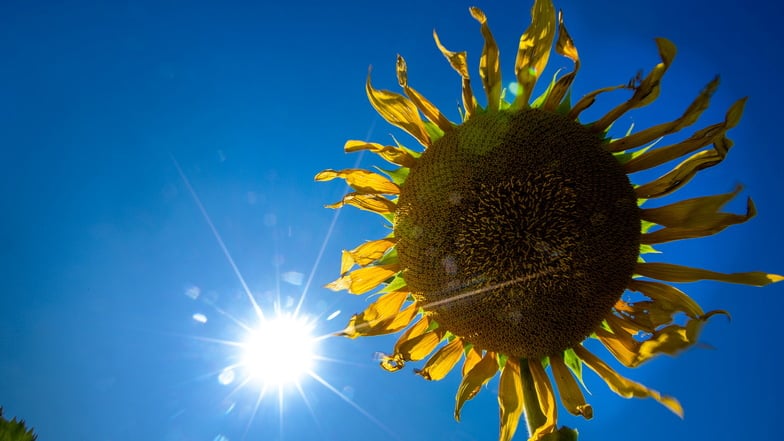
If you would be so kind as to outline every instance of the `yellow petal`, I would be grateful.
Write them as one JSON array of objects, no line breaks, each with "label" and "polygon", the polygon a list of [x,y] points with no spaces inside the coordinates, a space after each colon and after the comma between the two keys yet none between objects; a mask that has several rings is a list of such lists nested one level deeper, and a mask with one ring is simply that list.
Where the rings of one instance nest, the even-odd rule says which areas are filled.
[{"label": "yellow petal", "polygon": [[456,396],[455,419],[459,421],[461,408],[467,400],[471,399],[478,393],[482,386],[490,380],[495,375],[498,370],[498,364],[494,352],[486,352],[482,359],[471,368],[463,377]]},{"label": "yellow petal", "polygon": [[542,110],[554,111],[562,101],[564,97],[570,88],[573,81],[580,66],[579,55],[572,39],[568,33],[563,21],[563,15],[559,10],[558,17],[559,29],[558,34],[558,38],[555,49],[557,53],[570,59],[574,62],[574,70],[556,81],[545,102],[542,106]]},{"label": "yellow petal", "polygon": [[407,81],[407,69],[405,61],[402,56],[398,55],[397,62],[397,71],[398,81],[400,85],[404,90],[406,94],[420,111],[424,114],[426,118],[437,125],[442,131],[446,132],[454,129],[454,124],[450,121],[441,113],[439,109],[417,91],[409,87]]},{"label": "yellow petal", "polygon": [[373,88],[370,81],[370,74],[368,74],[366,85],[366,90],[370,103],[381,116],[391,124],[400,128],[412,135],[424,146],[430,146],[431,143],[430,138],[425,129],[416,107],[410,100],[399,94],[385,90],[378,90]]},{"label": "yellow petal", "polygon": [[352,316],[346,328],[337,335],[353,338],[364,336],[384,335],[397,332],[408,326],[418,310],[413,304],[401,311],[401,307],[410,293],[405,292],[391,292],[383,295],[363,312]]},{"label": "yellow petal", "polygon": [[[645,199],[655,198],[665,196],[680,188],[687,183],[695,176],[698,171],[717,165],[726,157],[726,150],[722,151],[713,149],[698,152],[682,162],[672,170],[664,175],[646,184],[636,187],[635,191],[638,198]],[[725,145],[727,151],[731,144]]]},{"label": "yellow petal", "polygon": [[635,269],[636,273],[643,276],[670,282],[692,282],[700,280],[713,280],[725,282],[757,286],[763,286],[784,280],[783,276],[761,272],[729,273],[731,274],[720,273],[707,270],[688,267],[672,264],[646,262],[648,263],[638,263]]},{"label": "yellow petal", "polygon": [[605,131],[612,123],[629,110],[636,108],[642,107],[649,104],[657,98],[660,92],[660,81],[666,71],[672,62],[676,53],[676,49],[673,43],[666,39],[662,38],[657,38],[656,43],[658,47],[660,57],[662,61],[658,64],[652,70],[635,88],[633,96],[627,101],[617,106],[611,110],[603,117],[590,126],[597,131]]},{"label": "yellow petal", "polygon": [[462,79],[462,93],[463,105],[465,112],[464,119],[466,120],[475,112],[476,106],[476,100],[471,89],[469,72],[467,62],[467,56],[466,52],[454,52],[450,51],[443,46],[434,29],[433,36],[438,48],[447,59],[452,67],[459,73]]},{"label": "yellow petal", "polygon": [[399,370],[403,368],[406,360],[401,352],[401,347],[410,341],[416,339],[425,333],[428,329],[430,325],[430,321],[428,317],[424,316],[399,337],[394,347],[394,350],[392,354],[383,356],[380,364],[383,369],[391,372]]},{"label": "yellow petal", "polygon": [[547,375],[539,360],[529,360],[528,366],[534,382],[535,388],[539,402],[540,409],[546,418],[544,424],[536,429],[529,439],[529,441],[539,441],[546,435],[555,431],[557,423],[557,408],[553,388]]},{"label": "yellow petal", "polygon": [[689,126],[696,122],[702,113],[708,108],[709,104],[710,98],[717,88],[719,81],[717,76],[704,88],[698,97],[694,100],[681,117],[673,121],[652,127],[631,135],[611,141],[608,150],[613,152],[622,151],[649,143],[663,136],[677,132],[684,128]]},{"label": "yellow petal", "polygon": [[498,110],[500,105],[502,84],[501,79],[498,47],[487,24],[487,20],[485,15],[478,7],[470,7],[470,13],[481,25],[480,29],[484,39],[484,45],[479,65],[480,73],[484,88],[486,92],[488,101],[487,105],[489,110]]},{"label": "yellow petal", "polygon": [[353,192],[344,196],[342,200],[333,204],[324,205],[327,208],[339,208],[348,205],[354,206],[361,209],[379,214],[389,214],[394,212],[397,208],[396,203],[383,196],[374,194],[361,194]]},{"label": "yellow petal", "polygon": [[600,359],[588,351],[581,345],[576,345],[573,349],[578,357],[592,370],[603,379],[610,388],[617,394],[625,398],[644,398],[651,397],[666,407],[679,416],[683,418],[683,410],[680,404],[675,398],[661,395],[658,391],[653,390],[621,376]]},{"label": "yellow petal", "polygon": [[685,313],[690,317],[695,318],[703,315],[703,310],[696,302],[687,295],[678,289],[670,285],[658,282],[639,280],[635,279],[628,283],[627,288],[634,291],[640,292],[653,300],[658,305],[663,308],[668,308],[677,311],[681,311]]},{"label": "yellow petal", "polygon": [[[598,339],[619,362],[625,366],[630,367],[636,366],[637,362],[637,351],[638,345],[628,334],[620,333],[612,333],[602,328],[597,328],[595,332]],[[631,348],[627,345],[631,344]]]},{"label": "yellow petal", "polygon": [[608,92],[620,89],[634,89],[634,84],[630,82],[629,84],[625,84],[598,89],[585,95],[572,107],[567,115],[569,119],[577,120],[580,113],[589,107],[595,102],[598,95]]},{"label": "yellow petal", "polygon": [[384,159],[394,164],[406,167],[412,167],[416,162],[416,158],[410,153],[404,149],[392,146],[386,146],[376,143],[371,143],[355,140],[350,140],[345,143],[344,150],[347,152],[352,152],[364,150],[368,150],[375,153]]},{"label": "yellow petal", "polygon": [[718,151],[726,150],[723,146],[730,141],[726,136],[726,132],[738,124],[746,101],[746,97],[735,102],[727,112],[724,122],[712,125],[696,132],[690,137],[682,142],[650,150],[630,160],[623,165],[625,172],[630,173],[655,167],[695,151],[712,143]]},{"label": "yellow petal", "polygon": [[703,219],[704,224],[693,227],[669,227],[646,233],[641,236],[641,243],[652,245],[672,241],[704,237],[716,234],[722,231],[729,226],[744,223],[756,215],[756,209],[751,198],[747,198],[747,210],[745,214],[723,213],[714,213],[712,217],[707,217]]},{"label": "yellow petal", "polygon": [[561,402],[566,409],[573,415],[580,415],[587,419],[591,419],[593,415],[592,407],[586,403],[584,396],[580,387],[567,366],[564,361],[562,355],[558,354],[550,357],[551,370],[556,383]]},{"label": "yellow petal", "polygon": [[433,356],[429,358],[424,367],[420,370],[415,370],[415,372],[428,380],[436,381],[445,377],[453,368],[462,356],[464,351],[463,341],[459,338],[455,338],[438,350]]},{"label": "yellow petal", "polygon": [[462,367],[461,376],[465,377],[468,372],[478,363],[482,360],[482,352],[473,346],[467,350],[464,362]]},{"label": "yellow petal", "polygon": [[416,361],[421,360],[434,351],[441,339],[441,332],[431,331],[407,340],[404,343],[400,344],[397,353],[401,355],[404,361]]},{"label": "yellow petal", "polygon": [[341,267],[341,274],[344,274],[355,263],[361,266],[366,266],[376,261],[382,257],[396,244],[396,238],[385,238],[377,240],[365,242],[351,251],[344,251],[344,258]]},{"label": "yellow petal", "polygon": [[349,186],[350,186],[360,194],[399,194],[400,188],[386,177],[363,169],[346,169],[338,171],[328,169],[316,174],[315,181],[328,181],[337,178],[345,179]]},{"label": "yellow petal", "polygon": [[681,351],[690,347],[697,343],[700,331],[707,319],[716,314],[729,315],[724,311],[716,310],[718,311],[712,311],[701,317],[689,320],[685,326],[675,324],[668,326],[656,331],[652,336],[641,343],[638,352],[639,364],[659,354],[663,354],[674,355]]},{"label": "yellow petal", "polygon": [[375,288],[395,275],[400,269],[399,264],[391,264],[387,265],[380,265],[361,268],[357,269],[324,286],[334,291],[345,290],[352,294],[362,294]]},{"label": "yellow petal", "polygon": [[532,21],[528,28],[520,38],[515,65],[515,71],[518,83],[521,88],[520,93],[515,99],[514,108],[522,108],[529,100],[538,78],[544,70],[549,59],[551,49],[555,34],[555,10],[551,0],[536,0],[531,11]]},{"label": "yellow petal", "polygon": [[509,358],[506,362],[500,376],[498,398],[500,413],[500,441],[507,441],[511,440],[515,433],[524,409],[523,402],[523,393],[519,362],[513,358]]}]

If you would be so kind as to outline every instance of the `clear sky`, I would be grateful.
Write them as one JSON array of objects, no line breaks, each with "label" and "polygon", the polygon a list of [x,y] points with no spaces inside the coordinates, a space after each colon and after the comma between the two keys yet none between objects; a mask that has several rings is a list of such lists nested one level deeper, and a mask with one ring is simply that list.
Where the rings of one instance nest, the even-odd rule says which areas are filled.
[{"label": "clear sky", "polygon": [[[456,121],[460,81],[431,40],[433,27],[450,50],[467,50],[474,77],[483,41],[465,1],[329,2],[237,2],[177,1],[75,2],[7,1],[0,6],[0,302],[0,402],[8,417],[19,416],[36,428],[41,441],[234,440],[496,440],[498,432],[497,380],[465,407],[460,424],[452,416],[458,373],[432,384],[412,374],[415,363],[392,375],[378,368],[375,352],[391,350],[395,337],[323,339],[315,350],[322,356],[296,387],[270,388],[259,401],[259,387],[244,382],[240,369],[223,370],[240,359],[241,350],[221,342],[241,341],[256,319],[247,291],[269,315],[277,298],[282,309],[312,319],[317,336],[339,331],[367,299],[322,288],[338,275],[340,251],[385,234],[379,217],[348,208],[338,215],[322,206],[338,200],[345,190],[340,183],[317,184],[312,177],[323,168],[382,165],[374,157],[343,154],[344,140],[361,138],[388,144],[392,133],[412,148],[416,142],[388,126],[367,103],[363,84],[370,64],[375,87],[396,90],[395,54],[407,57],[410,83]],[[624,82],[659,62],[653,38],[662,35],[674,41],[680,52],[665,78],[658,102],[622,117],[617,126],[642,128],[678,117],[701,88],[718,73],[723,83],[697,128],[718,122],[734,99],[750,96],[742,123],[728,134],[736,143],[725,163],[699,175],[680,195],[723,193],[742,182],[745,191],[731,207],[742,212],[746,194],[754,197],[760,216],[715,237],[661,246],[663,260],[728,272],[758,270],[782,273],[782,152],[779,133],[783,91],[779,73],[781,7],[778,2],[757,2],[753,8],[734,1],[566,1],[558,1],[583,62],[573,95]],[[784,299],[784,284],[761,289],[707,282],[683,287],[707,309],[728,309],[733,321],[717,316],[706,325],[701,345],[678,358],[663,357],[623,374],[682,400],[686,419],[681,420],[651,400],[626,400],[616,396],[592,372],[585,375],[595,413],[594,421],[575,420],[561,409],[561,423],[579,428],[582,440],[773,439],[780,430],[782,346],[777,336]],[[529,21],[530,1],[481,1],[501,50],[503,75],[511,79],[516,43]],[[628,97],[619,91],[596,105],[605,109]],[[569,62],[555,56],[545,79]]]}]

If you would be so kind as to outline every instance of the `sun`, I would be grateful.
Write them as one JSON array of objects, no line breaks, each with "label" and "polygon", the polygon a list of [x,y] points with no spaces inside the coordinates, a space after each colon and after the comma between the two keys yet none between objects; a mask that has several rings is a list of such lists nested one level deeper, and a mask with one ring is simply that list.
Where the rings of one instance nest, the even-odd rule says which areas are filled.
[{"label": "sun", "polygon": [[242,345],[242,358],[240,365],[245,371],[248,379],[266,386],[282,386],[299,383],[302,378],[312,371],[316,357],[317,339],[313,334],[315,325],[303,317],[299,317],[289,314],[280,314],[272,318],[263,320],[255,329],[251,329]]}]

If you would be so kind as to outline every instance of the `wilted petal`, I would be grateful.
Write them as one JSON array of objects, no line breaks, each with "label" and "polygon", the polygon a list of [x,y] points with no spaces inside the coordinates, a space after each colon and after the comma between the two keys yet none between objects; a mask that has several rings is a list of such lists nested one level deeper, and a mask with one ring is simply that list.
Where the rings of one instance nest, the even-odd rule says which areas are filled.
[{"label": "wilted petal", "polygon": [[341,266],[341,274],[345,274],[355,263],[360,266],[365,266],[374,262],[382,257],[396,244],[396,238],[385,238],[366,242],[350,251],[344,251]]},{"label": "wilted petal", "polygon": [[433,356],[429,358],[424,367],[420,370],[415,370],[415,372],[428,380],[436,381],[445,377],[453,368],[463,355],[464,347],[462,340],[459,338],[455,338],[438,350]]},{"label": "wilted petal", "polygon": [[442,131],[446,132],[454,129],[454,124],[447,119],[440,111],[439,109],[417,91],[409,87],[407,81],[407,67],[404,58],[398,54],[397,65],[397,72],[399,84],[404,90],[406,94],[416,106],[425,116],[429,120],[437,125]]},{"label": "wilted petal", "polygon": [[[713,149],[699,152],[693,155],[681,163],[672,170],[664,175],[646,184],[641,185],[635,188],[635,192],[638,198],[647,199],[661,197],[668,195],[681,187],[687,183],[695,176],[698,171],[717,165],[725,158],[727,152]],[[728,149],[731,144],[724,146]]]},{"label": "wilted petal", "polygon": [[511,440],[515,433],[524,409],[523,393],[520,369],[520,365],[517,360],[510,358],[506,362],[500,377],[498,397],[500,412],[500,441],[507,441]]},{"label": "wilted petal", "polygon": [[477,103],[471,88],[469,72],[467,64],[467,56],[466,52],[454,52],[450,51],[443,46],[434,29],[433,36],[438,48],[447,59],[452,67],[459,73],[462,79],[462,95],[465,114],[464,119],[468,119],[475,111]]},{"label": "wilted petal", "polygon": [[639,275],[669,282],[692,282],[700,280],[713,280],[725,282],[757,286],[763,286],[784,280],[783,276],[761,272],[730,273],[728,274],[671,264],[646,262],[648,263],[638,263],[634,271]]},{"label": "wilted petal", "polygon": [[383,295],[360,314],[355,314],[350,320],[347,327],[337,335],[353,338],[362,336],[381,335],[397,332],[408,326],[416,313],[416,309],[413,304],[402,311],[400,309],[410,293],[404,292],[391,292]]},{"label": "wilted petal", "polygon": [[553,389],[550,381],[539,360],[529,360],[528,365],[529,370],[532,376],[539,403],[540,408],[547,420],[539,427],[534,431],[528,441],[539,441],[546,435],[555,431],[557,423],[557,408]]},{"label": "wilted petal", "polygon": [[675,398],[661,395],[658,391],[653,390],[621,376],[600,359],[588,351],[581,345],[576,345],[573,349],[583,362],[606,382],[610,389],[619,395],[625,398],[633,398],[631,397],[644,398],[651,397],[666,407],[679,416],[683,418],[683,410],[681,405]]},{"label": "wilted petal", "polygon": [[352,294],[362,294],[375,288],[392,277],[401,270],[399,264],[390,264],[388,265],[380,265],[361,268],[357,269],[324,286],[334,291],[345,290]]},{"label": "wilted petal", "polygon": [[389,214],[394,212],[397,207],[396,203],[383,196],[374,194],[361,194],[354,192],[345,195],[342,200],[333,204],[324,205],[327,208],[339,208],[348,205],[354,206],[361,209],[379,214]]},{"label": "wilted petal", "polygon": [[501,79],[499,57],[499,51],[496,43],[489,28],[485,14],[478,7],[472,7],[469,9],[473,18],[477,20],[481,25],[480,29],[484,39],[484,45],[479,66],[481,79],[488,98],[488,109],[497,111],[500,105],[502,84]]},{"label": "wilted petal", "polygon": [[663,136],[677,132],[695,123],[703,112],[708,108],[709,104],[710,98],[717,88],[719,81],[717,76],[704,88],[698,97],[694,100],[681,117],[673,121],[655,126],[610,142],[608,150],[613,152],[622,151],[649,143]]},{"label": "wilted petal", "polygon": [[566,365],[562,356],[559,354],[550,357],[551,370],[556,383],[559,395],[563,405],[572,415],[580,415],[587,419],[591,419],[593,415],[592,407],[586,403],[584,396],[580,387],[569,369]]},{"label": "wilted petal", "polygon": [[328,169],[316,174],[315,181],[328,181],[337,178],[345,179],[349,186],[350,186],[360,194],[399,194],[400,188],[387,178],[378,174],[362,169],[346,169],[338,171]]},{"label": "wilted petal", "polygon": [[630,281],[627,286],[628,289],[640,292],[650,298],[660,307],[685,312],[690,318],[695,318],[703,315],[703,310],[696,302],[687,295],[678,289],[670,285],[658,282],[639,280],[635,279]]},{"label": "wilted petal", "polygon": [[555,34],[555,10],[551,0],[536,0],[531,11],[532,21],[528,28],[520,38],[515,66],[515,71],[518,83],[521,88],[520,94],[515,98],[514,108],[522,108],[529,100],[538,78],[544,70],[549,58]]},{"label": "wilted petal", "polygon": [[394,164],[406,167],[411,167],[416,163],[416,159],[411,153],[404,149],[392,146],[386,146],[376,143],[371,143],[355,140],[346,141],[344,148],[345,152],[354,152],[364,150],[368,150],[375,153],[384,159]]},{"label": "wilted petal", "polygon": [[499,368],[495,353],[491,352],[486,352],[483,358],[470,369],[463,377],[456,396],[455,419],[459,421],[461,408],[467,400],[471,399],[478,393],[482,386],[490,380],[495,375]]},{"label": "wilted petal", "polygon": [[580,66],[579,55],[572,39],[568,33],[563,20],[563,15],[559,10],[558,19],[559,25],[558,38],[555,49],[557,53],[570,59],[574,62],[574,70],[566,75],[558,79],[549,93],[545,102],[542,106],[542,110],[555,111],[570,88]]},{"label": "wilted petal", "polygon": [[416,107],[410,100],[399,94],[385,90],[378,90],[373,88],[370,81],[370,74],[368,74],[366,85],[366,90],[370,103],[381,116],[391,124],[397,126],[415,137],[422,145],[427,147],[431,145],[431,141],[425,129]]}]

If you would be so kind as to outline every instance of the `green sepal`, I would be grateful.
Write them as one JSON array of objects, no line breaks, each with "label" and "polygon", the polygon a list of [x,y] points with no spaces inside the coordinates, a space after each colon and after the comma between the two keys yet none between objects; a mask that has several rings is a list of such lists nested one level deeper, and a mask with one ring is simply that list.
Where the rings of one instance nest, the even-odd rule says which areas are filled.
[{"label": "green sepal", "polygon": [[551,92],[556,82],[557,77],[560,72],[560,68],[554,75],[546,90],[531,103],[530,108],[538,108],[542,106]]},{"label": "green sepal", "polygon": [[496,356],[499,368],[499,369],[503,369],[509,357],[507,355],[503,354],[497,354]]},{"label": "green sepal", "polygon": [[564,98],[556,109],[556,113],[563,115],[567,115],[572,108],[571,103],[571,90],[566,93]]},{"label": "green sepal", "polygon": [[380,293],[399,291],[406,287],[407,285],[405,281],[400,272],[394,275],[391,281],[378,292],[382,292]]},{"label": "green sepal", "polygon": [[432,142],[436,142],[436,141],[444,136],[443,130],[436,124],[430,121],[423,121],[425,130],[429,136]]},{"label": "green sepal", "polygon": [[17,420],[15,417],[9,421],[3,417],[3,410],[0,406],[0,440],[5,441],[34,441],[38,439],[32,428],[27,430],[24,420]]},{"label": "green sepal", "polygon": [[394,183],[398,185],[402,185],[405,180],[410,172],[410,168],[406,167],[400,167],[396,169],[389,170],[374,166],[375,169],[383,173],[389,177]]},{"label": "green sepal", "polygon": [[563,356],[564,362],[578,380],[584,389],[588,390],[586,386],[582,377],[582,361],[571,348],[564,350]]},{"label": "green sepal", "polygon": [[621,164],[625,164],[631,160],[643,154],[649,150],[654,144],[649,145],[634,151],[625,150],[620,152],[614,152],[612,153],[616,160]]},{"label": "green sepal", "polygon": [[656,250],[654,247],[648,244],[640,244],[640,254],[656,253],[657,254],[661,253],[661,251]]},{"label": "green sepal", "polygon": [[377,259],[375,263],[378,265],[393,264],[398,262],[397,248],[392,248],[391,250],[384,254],[381,258]]}]

